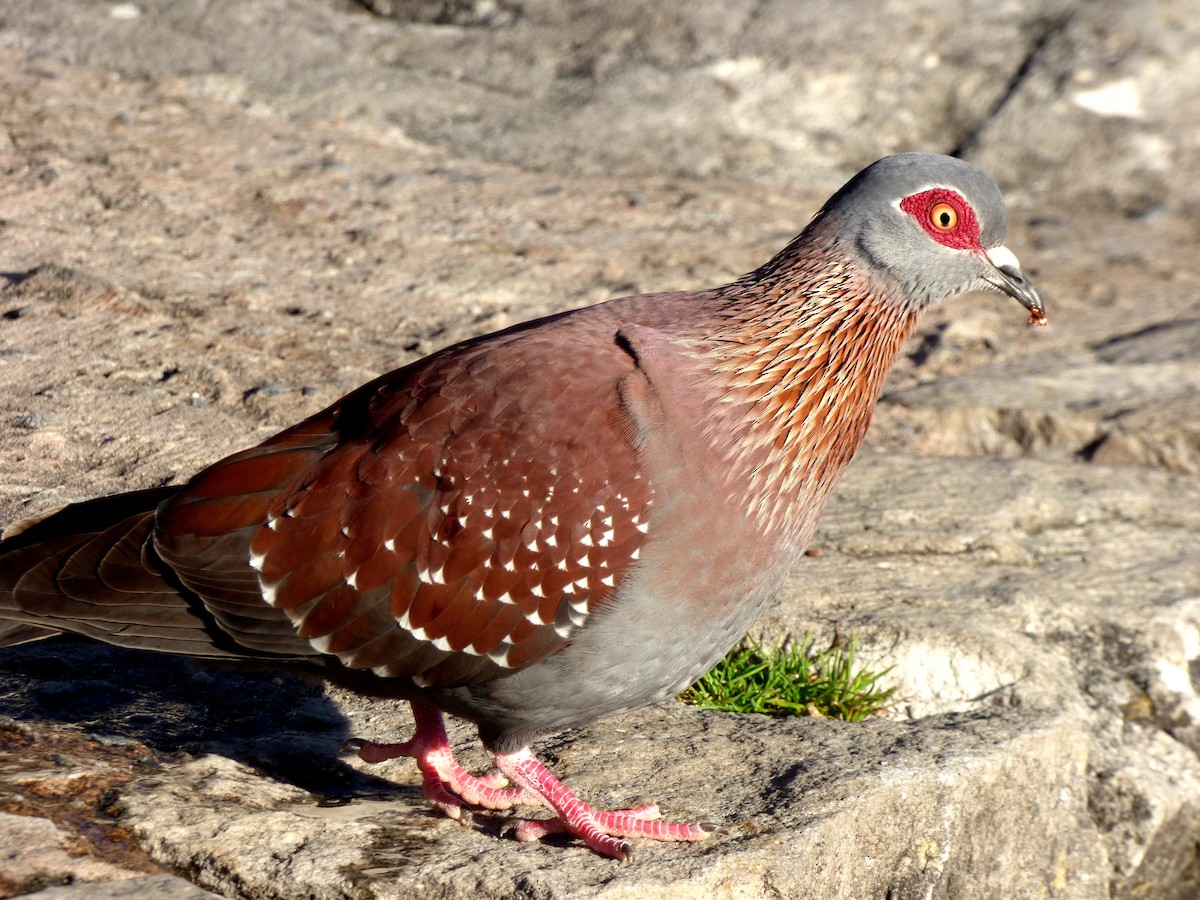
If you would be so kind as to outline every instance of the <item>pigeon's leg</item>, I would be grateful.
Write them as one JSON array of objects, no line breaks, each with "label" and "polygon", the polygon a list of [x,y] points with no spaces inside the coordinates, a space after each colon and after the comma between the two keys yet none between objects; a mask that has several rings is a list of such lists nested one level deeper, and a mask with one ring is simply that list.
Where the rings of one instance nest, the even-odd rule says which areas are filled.
[{"label": "pigeon's leg", "polygon": [[471,775],[454,757],[440,710],[414,701],[411,705],[416,727],[413,737],[405,742],[392,744],[368,742],[360,739],[350,739],[343,744],[343,750],[354,750],[362,761],[375,763],[399,757],[413,757],[423,776],[423,793],[428,800],[452,819],[469,821],[469,812],[464,809],[464,804],[495,810],[508,809],[518,804],[537,805],[541,802],[521,789],[504,789],[509,780],[501,773],[493,771],[482,776]]},{"label": "pigeon's leg", "polygon": [[528,820],[517,827],[518,840],[535,840],[547,834],[564,830],[583,840],[588,847],[599,853],[621,860],[628,860],[631,850],[629,844],[620,838],[637,837],[666,841],[693,841],[707,838],[719,828],[711,823],[685,824],[668,823],[657,820],[658,808],[653,804],[629,810],[609,811],[596,810],[583,802],[548,770],[527,747],[512,753],[492,753],[492,758],[498,770],[553,811],[556,817],[549,820]]}]

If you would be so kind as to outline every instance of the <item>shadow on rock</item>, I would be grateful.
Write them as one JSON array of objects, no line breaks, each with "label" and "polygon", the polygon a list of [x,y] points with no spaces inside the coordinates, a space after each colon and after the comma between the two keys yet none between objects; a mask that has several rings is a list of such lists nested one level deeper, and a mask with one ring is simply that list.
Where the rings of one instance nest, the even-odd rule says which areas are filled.
[{"label": "shadow on rock", "polygon": [[339,745],[350,736],[348,723],[317,680],[286,669],[209,662],[100,645],[64,638],[9,648],[0,652],[0,714],[25,723],[51,722],[74,725],[103,742],[133,740],[161,753],[219,754],[254,767],[273,779],[287,782],[336,803],[356,796],[414,790],[359,772],[339,758]]}]

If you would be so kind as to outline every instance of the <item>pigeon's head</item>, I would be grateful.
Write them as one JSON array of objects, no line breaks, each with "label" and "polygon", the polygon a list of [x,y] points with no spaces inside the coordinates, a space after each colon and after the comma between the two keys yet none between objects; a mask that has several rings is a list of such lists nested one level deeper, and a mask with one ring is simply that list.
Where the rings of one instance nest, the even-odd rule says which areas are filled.
[{"label": "pigeon's head", "polygon": [[963,160],[935,154],[906,153],[883,158],[860,172],[830,199],[817,219],[833,226],[842,246],[864,260],[872,274],[897,289],[887,292],[919,307],[932,305],[951,295],[977,289],[996,289],[1012,296],[1030,311],[1032,321],[1045,322],[1044,308],[1039,293],[1023,274],[1015,255],[1003,245],[1006,221],[1002,194],[990,178]]}]

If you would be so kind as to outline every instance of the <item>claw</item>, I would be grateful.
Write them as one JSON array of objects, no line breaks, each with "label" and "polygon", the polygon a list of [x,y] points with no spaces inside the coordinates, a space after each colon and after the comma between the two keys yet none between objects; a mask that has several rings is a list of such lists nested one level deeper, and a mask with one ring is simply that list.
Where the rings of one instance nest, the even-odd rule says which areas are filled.
[{"label": "claw", "polygon": [[416,727],[413,737],[402,743],[378,743],[352,737],[342,743],[342,752],[354,752],[362,761],[373,764],[400,757],[412,757],[423,775],[423,794],[436,807],[457,821],[464,821],[464,804],[503,811],[521,803],[540,803],[520,789],[505,789],[509,781],[502,772],[491,772],[481,776],[471,775],[455,758],[439,710],[413,702],[412,707]]},{"label": "claw", "polygon": [[550,834],[566,831],[579,838],[594,851],[627,862],[631,857],[630,845],[620,838],[636,837],[675,842],[704,840],[718,828],[713,823],[685,824],[664,822],[657,818],[661,810],[656,803],[630,809],[613,811],[596,810],[584,803],[549,771],[527,747],[512,754],[491,753],[497,768],[528,793],[538,798],[556,814],[553,818],[542,820],[527,820],[517,824],[516,837],[518,841],[533,841]]},{"label": "claw", "polygon": [[408,741],[393,744],[377,743],[352,736],[341,744],[342,753],[356,753],[361,760],[372,764],[399,757],[413,757],[423,777],[422,792],[431,805],[456,822],[473,828],[476,820],[470,806],[503,811],[518,805],[547,806],[554,814],[550,819],[515,819],[515,836],[518,841],[535,841],[554,833],[567,832],[582,840],[593,851],[627,863],[632,860],[632,847],[624,838],[646,838],[664,841],[693,841],[705,839],[720,829],[715,823],[686,824],[663,822],[660,817],[665,808],[654,803],[623,810],[597,810],[585,804],[563,784],[526,748],[510,754],[491,753],[496,770],[477,777],[466,771],[454,757],[440,711],[424,704],[412,703],[416,731]]}]

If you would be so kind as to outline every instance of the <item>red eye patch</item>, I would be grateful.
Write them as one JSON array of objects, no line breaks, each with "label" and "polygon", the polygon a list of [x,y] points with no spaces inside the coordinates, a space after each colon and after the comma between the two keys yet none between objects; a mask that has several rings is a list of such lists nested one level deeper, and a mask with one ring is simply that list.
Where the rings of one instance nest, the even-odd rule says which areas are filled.
[{"label": "red eye patch", "polygon": [[901,209],[914,217],[930,237],[942,244],[953,249],[983,249],[980,243],[980,229],[973,210],[960,194],[949,189],[935,188],[903,198],[900,204]]}]

